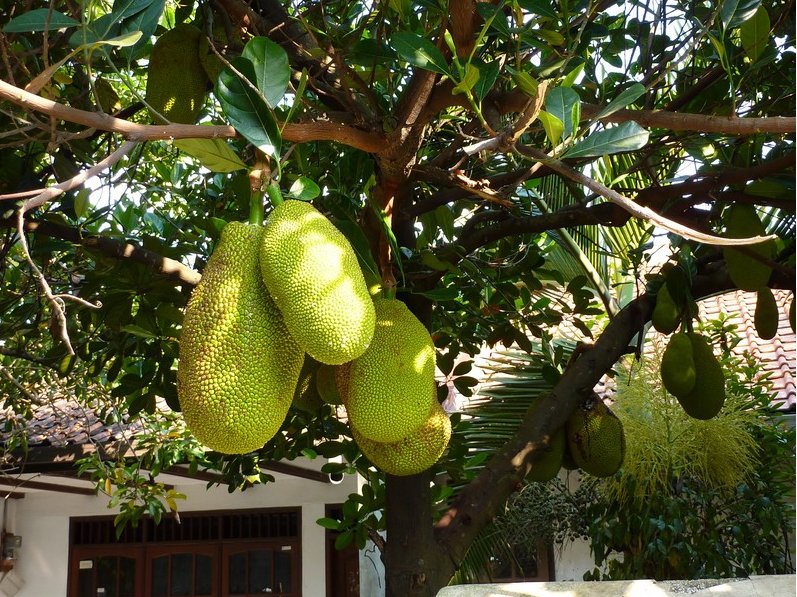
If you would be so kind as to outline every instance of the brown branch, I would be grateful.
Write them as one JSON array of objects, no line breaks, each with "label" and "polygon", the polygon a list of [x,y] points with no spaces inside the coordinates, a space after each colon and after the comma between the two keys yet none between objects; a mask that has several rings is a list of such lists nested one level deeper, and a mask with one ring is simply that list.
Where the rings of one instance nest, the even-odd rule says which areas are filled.
[{"label": "brown branch", "polygon": [[[133,141],[154,140],[167,140],[189,138],[233,138],[238,135],[233,127],[224,125],[208,126],[180,124],[162,125],[143,125],[116,118],[105,113],[84,111],[29,93],[0,79],[0,98],[16,104],[28,110],[38,111],[49,115],[57,119],[83,125],[95,129],[118,133]],[[282,133],[285,140],[298,143],[314,141],[335,141],[371,153],[377,153],[385,149],[385,141],[382,135],[329,121],[319,121],[305,124],[292,123],[285,124]]]},{"label": "brown branch", "polygon": [[[201,277],[199,273],[177,261],[118,239],[93,234],[77,229],[45,221],[26,221],[24,225],[25,231],[48,237],[61,239],[92,250],[96,250],[107,256],[121,260],[128,260],[143,264],[151,267],[160,274],[188,286],[195,286],[199,281]],[[16,228],[16,218],[0,218],[0,227],[7,228]]]}]

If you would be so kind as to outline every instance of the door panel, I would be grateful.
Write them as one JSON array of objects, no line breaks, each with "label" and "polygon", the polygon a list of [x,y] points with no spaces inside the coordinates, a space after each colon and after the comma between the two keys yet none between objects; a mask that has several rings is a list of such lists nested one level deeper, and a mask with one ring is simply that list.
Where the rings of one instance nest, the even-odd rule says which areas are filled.
[{"label": "door panel", "polygon": [[294,544],[253,543],[249,544],[225,545],[223,549],[223,563],[222,586],[225,597],[252,597],[265,594],[283,597],[294,597],[299,595],[299,581],[298,550]]},{"label": "door panel", "polygon": [[75,548],[72,553],[69,595],[76,597],[138,597],[141,593],[140,589],[143,585],[143,548],[126,546],[109,546],[92,548]]},{"label": "door panel", "polygon": [[155,546],[146,548],[147,567],[147,588],[151,597],[218,597],[218,556],[219,548],[215,545],[180,546]]}]

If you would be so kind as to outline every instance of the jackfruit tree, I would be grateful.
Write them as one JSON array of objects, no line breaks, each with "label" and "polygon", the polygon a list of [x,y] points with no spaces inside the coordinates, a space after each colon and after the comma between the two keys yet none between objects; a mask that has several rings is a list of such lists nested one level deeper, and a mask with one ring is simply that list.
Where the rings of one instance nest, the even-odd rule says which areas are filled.
[{"label": "jackfruit tree", "polygon": [[[451,579],[477,536],[527,476],[548,477],[550,467],[585,465],[593,451],[589,399],[623,355],[637,353],[652,320],[674,348],[660,371],[668,388],[692,417],[708,418],[723,407],[725,378],[711,343],[699,332],[700,299],[738,288],[758,294],[755,324],[762,342],[793,318],[793,298],[772,300],[771,290],[794,291],[795,114],[794,4],[780,0],[674,3],[496,0],[295,3],[272,0],[165,3],[161,0],[97,3],[6,0],[0,14],[0,381],[4,407],[24,421],[52,376],[80,385],[75,398],[106,412],[169,421],[173,434],[144,425],[140,468],[160,470],[160,455],[220,471],[232,489],[269,478],[255,463],[312,454],[343,459],[326,470],[358,470],[384,489],[369,507],[385,516],[352,521],[347,538],[361,547],[371,531],[387,531],[381,548],[387,595],[433,595]],[[542,396],[533,408],[511,390],[473,397],[482,374],[473,372],[474,356],[493,346],[536,355]],[[122,484],[100,464],[83,463],[110,492],[136,495],[120,523],[174,506],[149,479]],[[481,442],[461,404],[469,399],[503,415],[484,419],[491,442]],[[228,236],[238,226],[252,227],[262,239],[256,248],[231,250]],[[401,309],[396,337],[384,341],[379,318],[385,304]],[[206,402],[244,413],[243,420],[207,417]],[[556,342],[564,332],[580,344],[572,353]],[[9,457],[25,461],[15,442],[6,446]],[[399,447],[409,461],[391,461]],[[339,417],[352,407],[351,427]]]}]

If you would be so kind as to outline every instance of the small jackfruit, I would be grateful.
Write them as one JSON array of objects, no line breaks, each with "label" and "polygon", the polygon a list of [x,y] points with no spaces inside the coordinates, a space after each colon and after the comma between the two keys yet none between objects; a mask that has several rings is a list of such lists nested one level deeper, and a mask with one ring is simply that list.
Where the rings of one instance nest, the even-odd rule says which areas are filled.
[{"label": "small jackfruit", "polygon": [[208,78],[200,58],[200,45],[203,37],[200,29],[188,24],[181,24],[161,35],[153,46],[148,65],[145,100],[150,106],[171,122],[193,124],[204,102],[207,92]]},{"label": "small jackfruit", "polygon": [[377,468],[389,474],[397,476],[405,476],[417,474],[431,467],[441,456],[450,439],[451,433],[451,425],[448,415],[436,400],[432,399],[433,406],[430,413],[420,427],[405,437],[393,443],[379,443],[364,437],[355,427],[351,427],[352,435],[363,453]]},{"label": "small jackfruit", "polygon": [[315,413],[321,406],[323,402],[316,387],[315,379],[317,371],[321,364],[305,354],[305,358],[300,373],[292,403],[293,407],[308,413]]},{"label": "small jackfruit", "polygon": [[679,309],[671,296],[666,284],[662,284],[656,296],[656,301],[652,316],[652,323],[655,329],[660,332],[666,334],[670,334],[676,330],[681,320],[681,313]]},{"label": "small jackfruit", "polygon": [[376,324],[373,339],[367,350],[351,363],[348,376],[348,391],[343,393],[351,426],[368,439],[382,443],[393,443],[405,438],[425,422],[436,393],[435,372],[435,350],[430,335],[424,326],[409,310],[402,301],[390,299],[379,299],[374,302],[376,313]]},{"label": "small jackfruit", "polygon": [[[746,253],[751,252],[767,259],[773,259],[775,246],[772,240],[757,244],[744,246],[743,251],[730,247],[723,247],[723,252],[728,274],[735,285],[739,288],[746,291],[756,291],[761,287],[766,286],[771,275],[772,268]],[[736,203],[730,207],[727,214],[726,227],[726,233],[729,238],[744,238],[765,235],[766,231],[758,216],[756,209],[753,205]]]},{"label": "small jackfruit", "polygon": [[601,399],[593,395],[570,416],[566,424],[566,431],[569,451],[579,468],[595,477],[607,477],[615,474],[621,467],[625,453],[625,438],[622,424]]},{"label": "small jackfruit", "polygon": [[689,338],[691,342],[696,375],[694,388],[687,394],[675,395],[685,412],[693,418],[704,420],[710,419],[719,413],[725,401],[725,382],[722,367],[714,354],[710,342],[702,335],[695,333],[690,333]]},{"label": "small jackfruit", "polygon": [[675,334],[671,337],[663,354],[660,365],[661,379],[666,390],[675,396],[682,396],[690,393],[694,389],[696,378],[696,370],[693,355],[692,343],[688,335],[684,332]]},{"label": "small jackfruit", "polygon": [[328,404],[335,405],[339,405],[343,403],[336,384],[335,377],[335,372],[336,366],[321,364],[316,373],[316,387],[321,400]]},{"label": "small jackfruit", "polygon": [[772,290],[764,285],[757,292],[757,301],[754,316],[754,324],[757,332],[760,338],[766,340],[771,339],[777,334],[779,321],[778,307]]},{"label": "small jackfruit", "polygon": [[554,478],[562,467],[566,443],[566,436],[563,428],[554,433],[549,444],[540,459],[533,463],[531,468],[525,478],[530,481],[543,482],[548,481]]},{"label": "small jackfruit", "polygon": [[260,253],[261,272],[266,286],[277,304],[293,337],[308,354],[323,364],[337,365],[353,360],[362,354],[368,346],[374,333],[375,316],[373,303],[353,249],[344,235],[322,214],[307,202],[288,200],[278,205],[271,214],[265,227]]},{"label": "small jackfruit", "polygon": [[290,336],[279,312],[263,286],[258,266],[258,248],[263,228],[232,221],[223,230],[219,241],[186,307],[180,343],[180,355],[177,377],[178,396],[186,424],[198,440],[214,450],[225,453],[246,453],[260,448],[280,429],[290,405],[303,361],[303,353]]}]

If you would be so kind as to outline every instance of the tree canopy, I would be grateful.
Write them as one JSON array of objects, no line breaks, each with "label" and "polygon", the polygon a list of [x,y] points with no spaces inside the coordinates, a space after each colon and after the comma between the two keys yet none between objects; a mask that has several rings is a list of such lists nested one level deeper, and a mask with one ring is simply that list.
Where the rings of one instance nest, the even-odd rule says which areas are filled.
[{"label": "tree canopy", "polygon": [[[257,463],[305,454],[339,455],[368,476],[373,488],[353,508],[348,539],[363,543],[371,531],[387,527],[383,548],[389,595],[432,594],[449,580],[475,537],[513,492],[552,435],[623,354],[637,350],[640,333],[649,322],[662,277],[649,261],[662,253],[683,272],[692,299],[734,288],[726,267],[724,244],[770,269],[767,286],[794,290],[795,104],[794,2],[777,0],[694,2],[506,0],[280,2],[276,0],[53,2],[2,0],[0,15],[0,373],[7,407],[24,416],[35,405],[41,384],[61,383],[103,412],[145,417],[160,399],[179,412],[175,383],[182,311],[225,224],[271,206],[280,195],[312,202],[333,219],[355,248],[367,278],[396,293],[433,333],[439,373],[466,397],[475,385],[466,356],[498,343],[545,356],[539,377],[550,387],[531,413],[519,412],[507,442],[476,452],[455,414],[455,436],[444,459],[427,474],[383,480],[365,461],[332,410],[290,413],[281,433],[256,454],[228,458],[204,453],[171,413],[146,428],[150,447],[145,466],[155,474],[177,460],[220,469],[233,488],[266,476]],[[130,519],[175,501],[106,460],[84,465],[102,478]],[[763,235],[732,234],[727,225],[731,206],[753,206],[774,251],[764,256],[753,248]],[[571,355],[553,341],[552,327],[564,322],[580,330],[586,341]],[[194,45],[166,47],[166,35],[189,25]],[[429,481],[443,471],[450,484]]]}]

